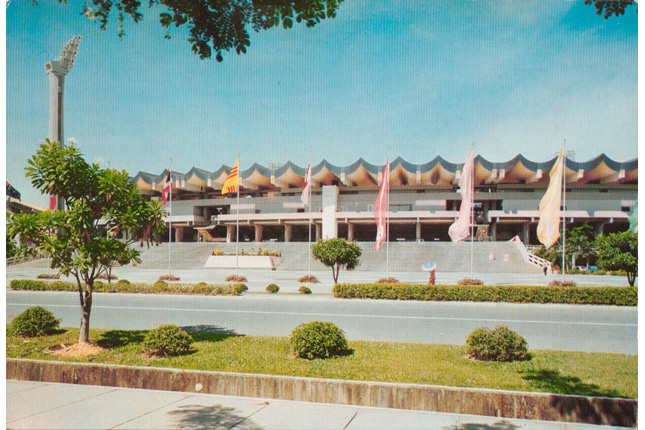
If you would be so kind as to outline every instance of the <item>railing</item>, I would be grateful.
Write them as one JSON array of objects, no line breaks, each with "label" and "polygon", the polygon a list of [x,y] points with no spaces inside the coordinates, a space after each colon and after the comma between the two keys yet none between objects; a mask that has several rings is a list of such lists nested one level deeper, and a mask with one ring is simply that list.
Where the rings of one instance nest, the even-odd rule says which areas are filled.
[{"label": "railing", "polygon": [[6,261],[6,265],[8,266],[34,260],[43,258],[45,257],[35,256],[27,256],[29,257],[21,256],[17,256],[15,257],[7,258]]},{"label": "railing", "polygon": [[532,250],[538,247],[533,245],[526,246],[519,240],[514,241],[524,260],[529,263],[542,268],[547,267],[549,271],[552,271],[551,263],[547,260],[537,256],[528,250],[530,246]]}]

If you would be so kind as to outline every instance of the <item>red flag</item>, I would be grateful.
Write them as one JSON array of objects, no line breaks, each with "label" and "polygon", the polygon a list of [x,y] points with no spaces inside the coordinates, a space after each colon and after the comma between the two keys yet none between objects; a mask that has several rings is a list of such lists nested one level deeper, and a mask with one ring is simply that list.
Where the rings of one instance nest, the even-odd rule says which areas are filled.
[{"label": "red flag", "polygon": [[[52,194],[51,196],[50,194],[50,210],[54,211],[57,207],[57,196]],[[51,189],[50,192],[52,191]]]},{"label": "red flag", "polygon": [[309,162],[307,169],[305,177],[305,182],[303,191],[301,197],[301,201],[306,205],[310,204],[309,203],[311,184],[311,165]]},{"label": "red flag", "polygon": [[169,191],[170,193],[172,187],[171,170],[169,169],[165,180],[163,190],[162,188],[162,193],[163,205],[165,205],[168,199]]},{"label": "red flag", "polygon": [[375,251],[377,251],[385,239],[386,237],[386,220],[387,202],[389,191],[389,157],[383,171],[383,179],[376,199],[374,203],[374,211],[377,228],[377,233],[375,245]]}]

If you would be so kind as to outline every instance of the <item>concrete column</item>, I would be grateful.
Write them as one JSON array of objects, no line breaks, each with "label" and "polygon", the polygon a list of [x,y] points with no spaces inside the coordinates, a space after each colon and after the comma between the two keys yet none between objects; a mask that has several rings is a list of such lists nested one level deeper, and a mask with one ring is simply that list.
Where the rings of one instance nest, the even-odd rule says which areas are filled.
[{"label": "concrete column", "polygon": [[235,242],[235,226],[233,225],[227,225],[226,228],[227,230],[227,234],[226,239],[227,243],[231,243]]},{"label": "concrete column", "polygon": [[418,220],[416,223],[416,241],[420,241],[421,237],[421,224]]},{"label": "concrete column", "polygon": [[491,241],[497,241],[497,224],[498,223],[495,222],[491,223],[489,228],[490,230]]},{"label": "concrete column", "polygon": [[354,227],[355,227],[353,223],[348,223],[348,241],[350,242],[354,241]]},{"label": "concrete column", "polygon": [[531,225],[527,222],[523,224],[522,225],[522,232],[521,230],[522,235],[521,238],[524,244],[528,244],[529,242],[530,237],[529,236],[529,225]]},{"label": "concrete column", "polygon": [[258,224],[256,224],[254,225],[255,229],[255,242],[262,242],[263,226]]},{"label": "concrete column", "polygon": [[338,234],[336,214],[337,210],[339,190],[338,186],[323,186],[322,195],[323,214],[322,215],[322,239],[337,238]]},{"label": "concrete column", "polygon": [[181,226],[173,226],[173,227],[175,230],[175,242],[183,242],[184,240],[184,238],[185,228]]},{"label": "concrete column", "polygon": [[285,242],[291,242],[292,236],[292,228],[293,226],[289,224],[284,224],[285,230],[285,234],[284,238]]},{"label": "concrete column", "polygon": [[593,226],[594,232],[594,233],[596,236],[604,234],[604,228],[607,223],[603,222],[600,223]]},{"label": "concrete column", "polygon": [[321,239],[322,237],[322,229],[320,225],[318,224],[314,224],[313,226],[315,229],[315,239]]}]

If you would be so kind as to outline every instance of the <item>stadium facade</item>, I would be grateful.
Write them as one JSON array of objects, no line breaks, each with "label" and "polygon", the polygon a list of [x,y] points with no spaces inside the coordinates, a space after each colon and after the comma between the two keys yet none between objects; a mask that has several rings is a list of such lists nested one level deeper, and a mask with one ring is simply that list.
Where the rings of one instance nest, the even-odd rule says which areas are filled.
[{"label": "stadium facade", "polygon": [[[338,237],[359,241],[375,241],[376,229],[372,207],[382,179],[383,166],[370,164],[361,159],[348,166],[338,167],[324,160],[312,168],[312,183],[311,210],[300,201],[306,168],[289,162],[274,170],[257,164],[240,171],[239,241],[256,242],[270,241],[289,242],[308,242],[310,219],[312,239]],[[539,216],[538,206],[549,182],[549,173],[556,159],[537,163],[519,155],[507,162],[491,162],[480,156],[475,157],[475,240],[504,241],[518,235],[525,244],[537,244],[536,228]],[[440,157],[424,164],[414,164],[398,158],[390,163],[390,193],[389,197],[390,241],[449,241],[448,229],[457,217],[461,201],[458,184],[463,164],[450,163]],[[638,161],[617,162],[603,154],[585,163],[566,159],[566,200],[565,217],[567,226],[589,223],[597,234],[625,230],[629,227],[628,216],[636,203],[638,183]],[[173,189],[171,218],[174,241],[182,242],[211,241],[235,241],[238,208],[235,194],[221,195],[221,189],[231,168],[225,165],[213,172],[195,168],[184,174],[172,171]],[[142,194],[159,201],[168,170],[157,175],[140,171],[133,179]]]}]

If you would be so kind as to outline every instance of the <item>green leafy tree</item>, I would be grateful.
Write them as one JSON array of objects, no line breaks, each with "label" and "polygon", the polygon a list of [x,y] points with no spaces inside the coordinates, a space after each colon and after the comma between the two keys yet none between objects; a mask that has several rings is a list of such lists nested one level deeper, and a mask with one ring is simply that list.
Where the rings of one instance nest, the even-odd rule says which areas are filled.
[{"label": "green leafy tree", "polygon": [[[165,38],[169,39],[171,27],[183,27],[187,29],[189,42],[193,52],[203,59],[211,57],[214,51],[217,62],[223,61],[223,52],[234,49],[238,55],[246,52],[250,44],[249,30],[257,32],[275,27],[291,28],[296,23],[303,23],[308,27],[313,27],[326,18],[334,18],[343,0],[148,0],[148,7],[159,11],[159,22],[166,31]],[[129,17],[135,24],[143,20],[141,0],[86,0],[81,14],[92,20],[96,20],[102,30],[106,30],[112,15],[116,13],[118,35],[121,40],[125,35],[125,20]],[[67,0],[59,0],[59,3],[67,3]],[[36,5],[38,0],[30,0]]]},{"label": "green leafy tree", "polygon": [[580,260],[584,260],[588,266],[590,257],[593,254],[594,240],[593,228],[585,222],[582,226],[574,227],[567,231],[566,242],[566,257],[571,259],[571,265],[575,267]]},{"label": "green leafy tree", "polygon": [[627,231],[626,232],[612,233],[608,235],[601,235],[596,238],[596,247],[597,263],[602,269],[609,270],[624,270],[627,274],[628,281],[630,286],[634,286],[636,276],[638,272],[638,233]]},{"label": "green leafy tree", "polygon": [[[137,241],[150,243],[155,236],[164,230],[161,207],[158,202],[146,201],[129,178],[126,171],[119,172],[114,169],[101,169],[98,164],[87,164],[79,149],[72,145],[67,147],[47,140],[27,163],[26,174],[34,187],[42,192],[55,194],[65,199],[67,209],[29,214],[14,214],[8,217],[7,236],[19,242],[18,252],[25,254],[36,254],[51,258],[51,266],[62,274],[76,279],[80,299],[81,315],[79,343],[88,343],[93,286],[96,279],[115,264],[123,265],[141,261],[139,251],[130,245]],[[120,240],[114,237],[119,232],[127,232],[126,239]]]},{"label": "green leafy tree", "polygon": [[624,14],[627,7],[634,4],[634,0],[585,0],[584,3],[586,5],[590,5],[593,3],[596,8],[598,17],[604,14],[604,18],[607,19],[613,15],[617,17]]},{"label": "green leafy tree", "polygon": [[316,243],[311,245],[312,252],[312,256],[326,266],[331,267],[334,281],[334,283],[337,283],[340,268],[352,271],[360,262],[360,258],[362,251],[356,243],[352,242],[348,242],[344,239],[336,238],[324,240],[318,239]]}]

